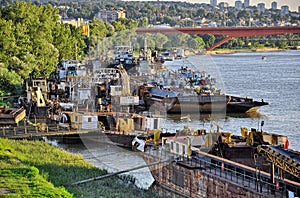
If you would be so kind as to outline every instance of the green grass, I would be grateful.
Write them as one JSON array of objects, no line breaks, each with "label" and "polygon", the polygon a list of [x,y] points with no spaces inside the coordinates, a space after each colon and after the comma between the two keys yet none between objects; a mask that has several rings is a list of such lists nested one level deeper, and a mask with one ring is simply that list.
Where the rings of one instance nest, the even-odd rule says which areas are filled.
[{"label": "green grass", "polygon": [[61,197],[115,197],[157,197],[154,193],[136,188],[130,181],[130,179],[122,177],[113,177],[74,186],[72,183],[78,181],[106,174],[107,170],[101,170],[91,165],[85,161],[81,155],[69,153],[57,147],[52,146],[44,142],[38,141],[16,140],[9,140],[0,138],[0,197]]}]

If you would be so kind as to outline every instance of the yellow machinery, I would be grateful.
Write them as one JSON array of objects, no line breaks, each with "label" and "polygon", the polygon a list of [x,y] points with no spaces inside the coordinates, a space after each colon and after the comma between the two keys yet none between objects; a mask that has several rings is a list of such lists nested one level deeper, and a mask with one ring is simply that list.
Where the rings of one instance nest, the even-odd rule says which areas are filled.
[{"label": "yellow machinery", "polygon": [[34,87],[31,89],[33,89],[31,93],[31,95],[32,101],[36,102],[38,108],[39,107],[45,107],[46,105],[42,92],[40,88],[41,87]]},{"label": "yellow machinery", "polygon": [[160,136],[161,133],[159,129],[155,129],[154,132],[154,144],[155,148],[157,148],[159,144]]},{"label": "yellow machinery", "polygon": [[133,131],[134,131],[134,120],[131,118],[119,118],[116,124],[116,128],[119,132],[123,132],[127,133]]},{"label": "yellow machinery", "polygon": [[234,134],[230,133],[221,133],[226,137],[225,142],[226,143],[231,143],[231,136]]},{"label": "yellow machinery", "polygon": [[289,152],[289,151],[277,146],[274,146],[266,145],[264,146],[258,146],[257,149],[260,154],[268,161],[269,161],[275,165],[286,171],[295,176],[298,177],[300,176],[300,158],[292,153]]},{"label": "yellow machinery", "polygon": [[241,134],[243,138],[246,138],[248,135],[248,129],[244,127],[242,127],[241,130]]}]

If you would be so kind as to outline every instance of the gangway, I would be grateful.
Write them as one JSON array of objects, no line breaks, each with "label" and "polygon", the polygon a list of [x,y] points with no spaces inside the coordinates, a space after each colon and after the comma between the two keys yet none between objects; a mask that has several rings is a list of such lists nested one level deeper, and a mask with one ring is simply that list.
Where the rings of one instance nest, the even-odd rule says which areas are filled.
[{"label": "gangway", "polygon": [[290,152],[289,151],[278,146],[262,145],[261,145],[257,147],[258,152],[267,160],[271,162],[275,165],[283,170],[288,172],[294,176],[299,178],[300,174],[300,157]]}]

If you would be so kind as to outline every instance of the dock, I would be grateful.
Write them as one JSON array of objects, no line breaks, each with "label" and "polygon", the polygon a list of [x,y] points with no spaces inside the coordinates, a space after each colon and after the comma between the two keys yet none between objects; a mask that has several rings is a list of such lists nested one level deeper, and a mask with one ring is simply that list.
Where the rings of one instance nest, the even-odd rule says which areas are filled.
[{"label": "dock", "polygon": [[51,124],[39,123],[34,126],[32,125],[28,125],[24,124],[24,126],[9,126],[5,127],[5,126],[0,127],[0,137],[2,138],[15,139],[23,139],[36,138],[52,136],[56,136],[82,134],[90,133],[95,132],[99,132],[99,129],[84,129],[86,130],[80,129],[81,130],[74,129],[68,126],[62,126],[58,124]]}]

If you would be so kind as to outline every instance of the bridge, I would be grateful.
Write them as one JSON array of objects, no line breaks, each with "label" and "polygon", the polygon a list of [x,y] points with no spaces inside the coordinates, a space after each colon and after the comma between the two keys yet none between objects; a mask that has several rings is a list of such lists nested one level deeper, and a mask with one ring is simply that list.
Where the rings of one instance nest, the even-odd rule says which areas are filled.
[{"label": "bridge", "polygon": [[154,33],[169,34],[176,34],[180,33],[193,34],[205,34],[222,35],[226,37],[207,49],[207,51],[209,51],[219,46],[233,38],[241,37],[258,36],[268,35],[291,34],[299,34],[300,32],[300,26],[285,26],[283,27],[233,27],[211,28],[138,28],[136,31],[137,34],[142,34],[149,33],[156,34]]}]

